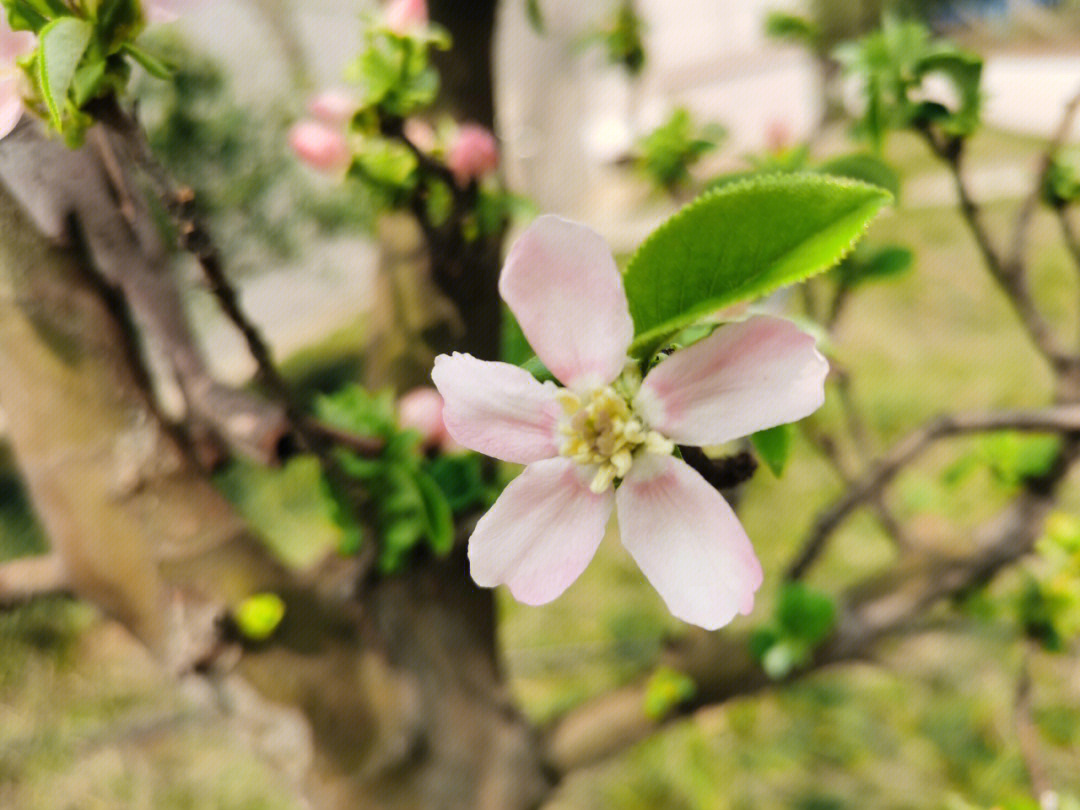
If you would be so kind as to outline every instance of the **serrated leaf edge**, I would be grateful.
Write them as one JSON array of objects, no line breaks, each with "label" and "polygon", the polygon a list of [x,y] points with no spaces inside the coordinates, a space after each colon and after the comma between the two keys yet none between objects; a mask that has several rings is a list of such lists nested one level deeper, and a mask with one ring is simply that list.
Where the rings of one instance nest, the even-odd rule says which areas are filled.
[{"label": "serrated leaf edge", "polygon": [[[774,173],[746,178],[704,193],[681,209],[651,233],[638,247],[627,263],[623,276],[629,272],[643,249],[653,238],[700,206],[710,202],[717,197],[736,193],[747,188],[776,186],[793,179],[812,180],[824,186],[861,188],[878,193],[880,200],[876,209],[840,252],[832,263],[811,269],[785,283],[771,289],[770,292],[792,286],[833,267],[851,253],[860,238],[864,235],[875,215],[884,207],[893,201],[894,197],[887,189],[866,182],[808,171],[792,173]],[[709,306],[686,313],[685,317],[651,329],[635,336],[630,348],[631,355],[671,330],[684,328],[717,309],[740,302],[736,300],[725,302],[717,306]]]}]

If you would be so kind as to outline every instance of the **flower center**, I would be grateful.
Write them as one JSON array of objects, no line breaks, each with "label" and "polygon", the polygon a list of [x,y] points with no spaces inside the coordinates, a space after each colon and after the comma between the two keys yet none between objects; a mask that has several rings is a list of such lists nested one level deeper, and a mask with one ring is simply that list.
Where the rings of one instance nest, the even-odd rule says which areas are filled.
[{"label": "flower center", "polygon": [[653,430],[649,430],[641,418],[635,415],[626,397],[611,385],[591,390],[584,396],[563,388],[558,395],[565,415],[558,429],[565,438],[560,448],[560,454],[580,464],[593,466],[597,469],[589,488],[598,495],[630,471],[635,453],[640,451],[670,454],[674,446],[672,442]]}]

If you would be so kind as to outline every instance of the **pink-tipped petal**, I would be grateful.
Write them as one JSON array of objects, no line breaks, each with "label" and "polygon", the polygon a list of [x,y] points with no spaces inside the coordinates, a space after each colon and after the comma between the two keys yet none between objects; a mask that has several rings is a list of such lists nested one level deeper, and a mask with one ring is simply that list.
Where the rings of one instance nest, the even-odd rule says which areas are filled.
[{"label": "pink-tipped petal", "polygon": [[344,170],[349,164],[351,157],[347,141],[343,133],[336,129],[320,122],[312,121],[302,121],[292,127],[289,134],[289,143],[295,154],[304,162],[317,170],[329,172]]},{"label": "pink-tipped petal", "polygon": [[787,320],[759,315],[744,322],[723,326],[709,337],[666,358],[647,374],[634,404],[649,426],[678,443],[701,446],[719,444],[763,429],[801,419],[818,409],[824,401],[824,382],[829,364],[817,350],[812,337]]},{"label": "pink-tipped petal", "polygon": [[499,280],[499,292],[516,317],[530,345],[551,372],[567,386],[579,389],[611,382],[623,369],[633,334],[633,326],[621,277],[609,247],[601,236],[587,227],[549,214],[538,218],[512,246]]},{"label": "pink-tipped petal", "polygon": [[722,496],[686,463],[669,456],[646,454],[637,460],[616,493],[618,520],[622,542],[675,617],[712,631],[730,622],[738,614],[751,613],[755,593],[762,583],[762,568],[739,521]]},{"label": "pink-tipped petal", "polygon": [[482,587],[506,584],[517,600],[530,605],[542,604],[557,598],[579,576],[592,558],[602,538],[613,507],[614,497],[610,489],[599,495],[592,493],[578,466],[568,458],[554,458],[529,465],[522,474],[507,486],[494,505],[479,521],[469,543],[468,553],[472,578]]},{"label": "pink-tipped petal", "polygon": [[23,103],[18,90],[16,77],[12,76],[7,78],[0,78],[0,138],[4,137],[13,130],[21,117],[23,110]]},{"label": "pink-tipped petal", "polygon": [[526,464],[557,456],[556,425],[561,410],[555,398],[558,390],[554,384],[539,382],[525,370],[506,363],[482,361],[467,354],[456,353],[437,356],[431,378],[444,400],[443,419],[450,436],[464,447],[510,462]]}]

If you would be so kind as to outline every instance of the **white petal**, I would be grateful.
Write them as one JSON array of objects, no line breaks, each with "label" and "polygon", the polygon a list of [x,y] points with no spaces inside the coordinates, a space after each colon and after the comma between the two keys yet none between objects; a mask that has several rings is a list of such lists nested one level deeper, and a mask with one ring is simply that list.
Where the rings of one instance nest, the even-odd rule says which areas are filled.
[{"label": "white petal", "polygon": [[650,427],[678,443],[700,446],[718,444],[770,427],[798,420],[818,409],[824,401],[824,383],[829,364],[816,349],[814,339],[787,320],[760,315],[743,322],[723,326],[707,338],[666,358],[648,373],[635,400],[635,407]]},{"label": "white petal", "polygon": [[611,382],[622,370],[633,335],[633,326],[621,277],[609,247],[601,236],[589,228],[551,215],[538,218],[513,245],[500,275],[499,291],[517,319],[532,348],[553,374],[566,385],[579,389]]},{"label": "white petal", "polygon": [[616,492],[617,508],[621,540],[675,617],[711,630],[729,623],[737,613],[748,614],[753,608],[754,594],[762,583],[762,570],[740,522],[722,496],[686,463],[669,456],[646,454],[639,458]]},{"label": "white petal", "polygon": [[556,423],[561,410],[555,398],[559,389],[552,383],[541,383],[525,370],[506,363],[482,361],[464,353],[437,356],[431,376],[444,401],[443,420],[450,435],[464,447],[510,462],[526,464],[558,455]]},{"label": "white petal", "polygon": [[479,521],[469,543],[468,555],[473,579],[484,588],[506,583],[516,600],[537,606],[555,599],[579,576],[593,556],[604,534],[615,499],[610,489],[599,495],[592,493],[578,465],[568,459],[556,458],[529,465],[522,474],[508,485],[491,509]]}]

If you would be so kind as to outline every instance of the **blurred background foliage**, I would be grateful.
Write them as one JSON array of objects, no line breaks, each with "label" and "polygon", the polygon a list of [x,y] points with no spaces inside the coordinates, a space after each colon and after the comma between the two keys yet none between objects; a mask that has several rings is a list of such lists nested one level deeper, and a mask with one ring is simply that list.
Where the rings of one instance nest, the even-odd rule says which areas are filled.
[{"label": "blurred background foliage", "polygon": [[[1064,793],[1080,794],[1080,663],[1075,642],[1075,591],[1054,594],[1055,577],[1076,563],[1080,494],[1072,488],[1049,526],[1039,559],[933,615],[909,635],[887,643],[872,660],[819,672],[804,680],[707,711],[564,785],[551,807],[844,810],[862,808],[1025,808],[1030,806],[1028,775],[1015,738],[1014,695],[1018,673],[1027,665],[1035,684],[1032,715],[1046,766]],[[198,697],[160,672],[130,638],[86,606],[57,598],[0,613],[0,805],[34,810],[116,808],[299,810],[277,774],[232,737],[225,721],[199,708]],[[823,283],[861,289],[837,320],[832,350],[848,372],[877,450],[944,407],[1023,407],[1047,400],[1052,384],[991,284],[976,271],[977,253],[954,207],[908,201],[910,188],[933,170],[915,136],[901,132],[884,143],[883,154],[904,192],[896,211],[873,225],[865,246]],[[222,69],[174,37],[160,41],[179,69],[174,85],[146,81],[139,102],[155,149],[173,172],[190,184],[237,271],[254,272],[272,257],[299,257],[312,235],[370,231],[375,209],[358,184],[328,183],[301,170],[281,146],[296,109],[262,111],[237,107]],[[501,635],[514,691],[531,717],[541,720],[641,673],[665,640],[681,630],[616,541],[607,537],[594,564],[561,600],[537,610],[501,596]],[[780,573],[815,515],[843,486],[801,431],[795,431],[780,483],[760,472],[744,489],[739,510],[769,577],[754,616],[739,623],[761,628],[761,660],[773,653],[776,678],[798,668],[829,622],[828,595],[894,558],[895,550],[869,516],[860,515],[844,528],[800,596],[778,588]],[[954,441],[902,476],[896,488],[897,515],[932,540],[994,513],[1025,478],[1044,469],[1051,440],[1002,434]],[[286,559],[300,566],[311,549],[347,545],[329,495],[316,487],[302,457],[273,472],[231,467],[219,483]],[[721,133],[676,113],[641,143],[639,168],[667,191],[692,181],[689,169],[721,139]],[[820,50],[878,26],[885,5],[947,22],[957,3],[815,0],[811,17]],[[1062,324],[1075,315],[1075,293],[1049,212],[1035,219],[1035,295]],[[46,545],[6,449],[0,449],[0,559],[41,551]],[[307,400],[357,375],[360,362],[339,335],[284,363]],[[743,169],[791,170],[820,166],[852,150],[845,125],[837,125],[803,151],[755,155]],[[1035,140],[988,129],[971,142],[971,162],[1027,166],[1040,146]],[[394,461],[414,477],[444,478],[406,437]],[[656,711],[693,685],[668,672],[655,680]],[[338,419],[377,419],[379,404],[338,402]],[[1054,177],[1050,202],[1075,193],[1067,167]],[[991,227],[1003,227],[1012,206],[1007,199],[986,206]],[[832,398],[812,421],[827,427],[846,418]],[[791,622],[785,599],[818,618],[807,627]],[[476,474],[477,489],[457,494],[470,505],[489,497]],[[346,368],[330,384],[310,372],[312,368]],[[432,523],[420,502],[409,502],[410,516]],[[422,530],[403,541],[403,555],[418,542]],[[344,341],[353,347],[359,324]]]}]

